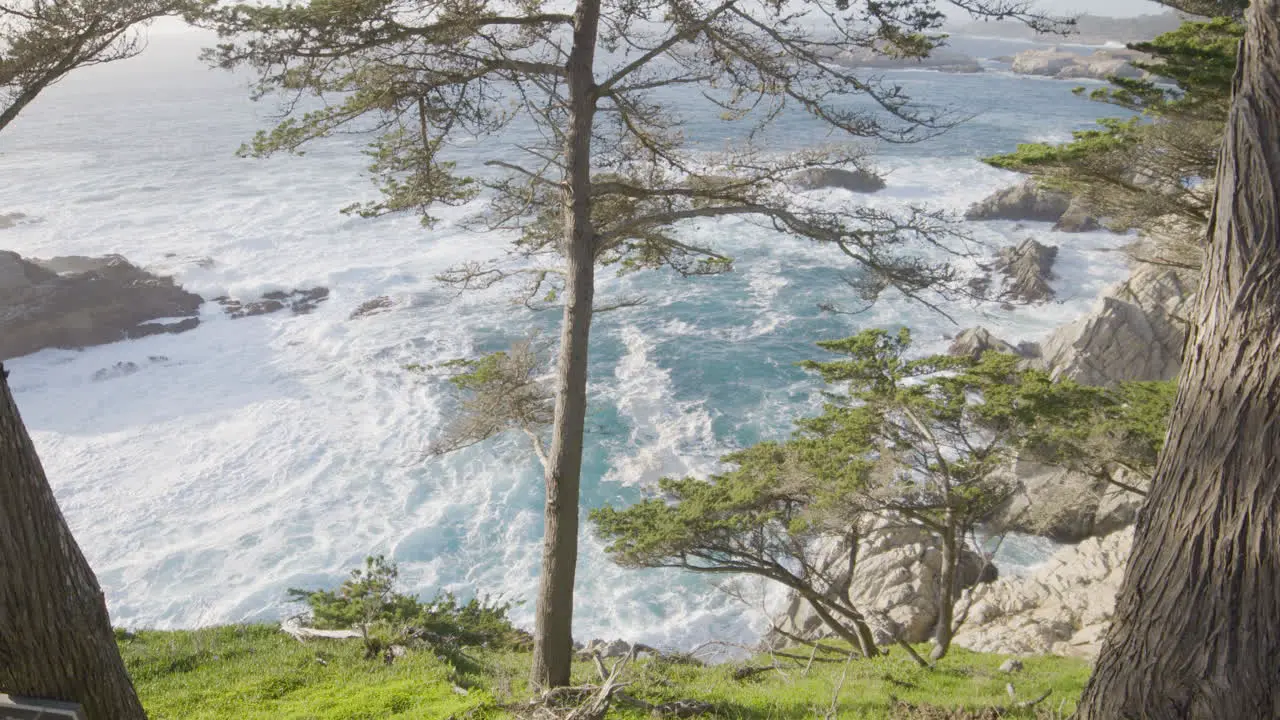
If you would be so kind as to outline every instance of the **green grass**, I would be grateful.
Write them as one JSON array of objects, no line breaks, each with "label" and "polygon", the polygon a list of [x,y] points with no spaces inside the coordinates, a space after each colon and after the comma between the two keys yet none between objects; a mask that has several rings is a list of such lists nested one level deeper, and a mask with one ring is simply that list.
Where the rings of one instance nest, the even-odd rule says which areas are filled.
[{"label": "green grass", "polygon": [[[413,651],[391,663],[366,659],[360,641],[313,640],[303,644],[270,626],[237,626],[173,632],[148,631],[120,636],[120,648],[146,709],[153,720],[276,719],[282,720],[495,719],[511,717],[500,706],[530,697],[524,677],[530,661],[527,653],[470,650],[447,659],[426,651]],[[1024,658],[1025,670],[1011,677],[997,670],[1006,657],[955,650],[932,671],[916,667],[896,648],[885,659],[815,663],[806,674],[802,662],[784,661],[782,673],[771,670],[741,681],[732,677],[739,664],[704,667],[649,660],[639,661],[627,670],[628,692],[651,703],[687,698],[713,703],[715,718],[747,720],[821,718],[836,702],[836,717],[854,719],[951,717],[943,714],[907,713],[894,701],[939,707],[977,709],[1009,704],[1005,684],[1012,681],[1020,699],[1033,698],[1050,689],[1053,693],[1040,707],[1071,712],[1088,676],[1088,665],[1078,660],[1053,657]],[[619,720],[651,717],[636,709],[616,708],[609,717]],[[575,664],[575,681],[595,682],[591,663]],[[750,664],[768,663],[767,658],[755,658]],[[1005,717],[1035,717],[1030,712]]]}]

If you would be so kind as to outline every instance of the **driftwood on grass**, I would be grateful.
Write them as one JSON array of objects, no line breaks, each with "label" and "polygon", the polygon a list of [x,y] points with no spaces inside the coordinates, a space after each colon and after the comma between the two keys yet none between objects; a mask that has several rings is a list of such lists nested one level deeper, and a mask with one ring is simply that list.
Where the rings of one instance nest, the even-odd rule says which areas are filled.
[{"label": "driftwood on grass", "polygon": [[364,637],[359,631],[351,629],[339,630],[326,630],[304,627],[301,622],[299,617],[295,616],[282,621],[280,627],[282,631],[303,642],[309,639],[323,638],[328,639],[358,639]]},{"label": "driftwood on grass", "polygon": [[660,653],[646,646],[633,646],[629,652],[608,669],[598,652],[590,654],[601,680],[601,685],[571,686],[552,688],[533,700],[504,708],[522,720],[601,720],[614,701],[644,710],[655,717],[674,718],[687,718],[707,714],[713,709],[709,702],[685,699],[656,704],[645,701],[626,693],[623,689],[631,683],[620,680],[626,667],[642,649],[661,657]]}]

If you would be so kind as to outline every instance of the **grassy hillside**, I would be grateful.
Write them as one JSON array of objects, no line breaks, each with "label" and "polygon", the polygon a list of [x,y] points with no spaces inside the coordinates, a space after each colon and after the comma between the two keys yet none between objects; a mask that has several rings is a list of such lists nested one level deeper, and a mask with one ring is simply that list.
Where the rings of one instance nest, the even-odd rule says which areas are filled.
[{"label": "grassy hillside", "polygon": [[[119,645],[147,711],[154,720],[328,720],[508,718],[517,717],[503,707],[529,698],[524,676],[530,663],[527,653],[469,650],[446,659],[426,650],[411,652],[390,662],[366,659],[360,641],[313,640],[303,644],[270,626],[228,626],[195,631],[120,633]],[[981,709],[1009,705],[1005,684],[1012,681],[1020,699],[1037,697],[1047,689],[1053,693],[1037,707],[1043,717],[1052,717],[1046,711],[1071,711],[1088,675],[1088,665],[1078,660],[1048,657],[1024,658],[1025,670],[1012,676],[997,670],[1006,657],[955,650],[933,672],[912,665],[897,648],[886,659],[816,663],[805,673],[805,660],[778,659],[782,672],[769,670],[740,681],[733,676],[743,663],[706,667],[653,660],[639,660],[625,672],[628,693],[652,703],[688,698],[710,702],[715,709],[705,717],[750,720],[838,717],[842,719],[1036,717],[1033,711],[950,713],[941,708]],[[576,664],[577,679],[584,684],[598,681],[590,662]],[[614,707],[608,718],[649,718],[644,711]],[[748,662],[757,666],[773,662],[766,656]]]}]

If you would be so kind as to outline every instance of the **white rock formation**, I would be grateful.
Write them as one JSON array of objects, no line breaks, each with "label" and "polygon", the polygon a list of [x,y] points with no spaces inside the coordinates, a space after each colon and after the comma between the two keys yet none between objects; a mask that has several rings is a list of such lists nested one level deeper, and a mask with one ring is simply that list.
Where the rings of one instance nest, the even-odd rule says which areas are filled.
[{"label": "white rock formation", "polygon": [[1130,380],[1165,380],[1174,378],[1179,370],[1186,333],[1186,322],[1194,303],[1196,279],[1193,274],[1183,270],[1141,264],[1127,280],[1105,290],[1090,313],[1054,331],[1042,345],[1042,357],[1039,366],[1052,372],[1055,377],[1067,377],[1086,384],[1107,386]]},{"label": "white rock formation", "polygon": [[[892,526],[883,522],[859,544],[855,573],[849,586],[850,602],[869,618],[879,644],[894,643],[893,632],[900,632],[903,638],[913,643],[926,641],[931,635],[938,612],[937,596],[941,559],[939,543],[929,532],[913,527]],[[803,637],[825,637],[831,634],[807,602],[794,596],[778,622],[783,631]],[[978,581],[984,565],[976,554],[966,553],[961,560],[960,577],[962,586],[969,586]],[[842,561],[848,551],[842,547],[832,547],[824,554]]]},{"label": "white rock formation", "polygon": [[[954,639],[956,645],[978,651],[1017,655],[1042,654],[1095,657],[1111,619],[1133,538],[1132,527],[1101,538],[1092,538],[1079,544],[1061,549],[1041,568],[1029,576],[1008,578],[974,588],[967,619]],[[962,600],[957,611],[965,606]]]},{"label": "white rock formation", "polygon": [[1134,51],[1115,49],[1100,49],[1087,56],[1054,47],[1047,49],[1029,49],[1018,53],[1013,57],[1011,70],[1015,73],[1069,79],[1087,78],[1104,80],[1113,75],[1125,78],[1139,78],[1147,74],[1129,64],[1134,60],[1140,60],[1145,56]]}]

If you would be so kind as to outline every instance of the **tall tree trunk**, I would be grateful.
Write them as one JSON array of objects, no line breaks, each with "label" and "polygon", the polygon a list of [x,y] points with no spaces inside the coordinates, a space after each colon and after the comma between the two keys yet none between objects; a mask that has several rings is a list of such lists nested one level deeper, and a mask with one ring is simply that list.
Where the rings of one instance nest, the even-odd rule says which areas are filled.
[{"label": "tall tree trunk", "polygon": [[595,236],[591,221],[591,134],[596,102],[593,69],[600,5],[600,0],[580,0],[575,13],[573,43],[567,64],[570,108],[565,152],[566,168],[564,208],[565,234],[563,250],[567,274],[558,370],[553,435],[545,474],[546,492],[544,550],[536,612],[535,643],[531,679],[534,685],[545,688],[569,685],[572,656],[572,623],[579,523],[579,491],[585,417],[589,337],[594,289]]},{"label": "tall tree trunk", "polygon": [[1079,707],[1080,720],[1219,718],[1226,720],[1280,717],[1280,685],[1276,679],[1280,654],[1280,384],[1280,0],[1252,0],[1236,72],[1232,104],[1220,159],[1196,328],[1186,351],[1168,438],[1140,519],[1113,623]]},{"label": "tall tree trunk", "polygon": [[959,560],[958,540],[956,536],[954,512],[947,510],[946,525],[942,533],[942,555],[940,563],[938,601],[939,610],[934,633],[934,646],[929,656],[935,661],[943,658],[949,650],[954,630],[954,610]]},{"label": "tall tree trunk", "polygon": [[101,589],[64,520],[8,386],[7,375],[0,364],[0,692],[80,703],[91,720],[143,720],[145,715],[120,656]]}]

